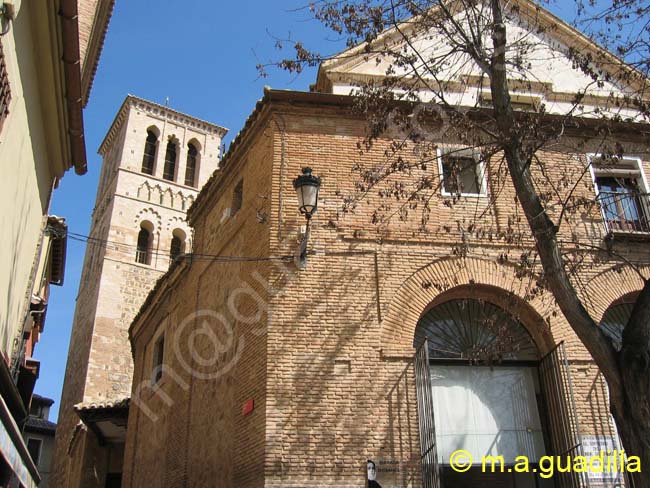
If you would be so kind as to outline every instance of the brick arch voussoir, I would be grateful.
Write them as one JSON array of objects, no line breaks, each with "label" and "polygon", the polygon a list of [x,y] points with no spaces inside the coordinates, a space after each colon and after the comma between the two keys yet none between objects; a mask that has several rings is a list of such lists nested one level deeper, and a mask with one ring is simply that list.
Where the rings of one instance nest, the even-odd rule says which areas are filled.
[{"label": "brick arch voussoir", "polygon": [[[638,292],[643,288],[643,282],[640,276],[628,266],[622,268],[616,267],[612,267],[598,274],[585,283],[580,293],[582,300],[594,321],[599,323],[608,307],[625,296],[633,295]],[[650,276],[650,267],[640,270],[645,276]]]},{"label": "brick arch voussoir", "polygon": [[162,219],[160,214],[156,210],[151,207],[145,207],[140,210],[135,216],[133,220],[134,228],[139,228],[141,222],[146,220],[151,222],[154,227],[154,234],[159,235],[161,231],[162,227]]},{"label": "brick arch voussoir", "polygon": [[[413,340],[417,324],[421,316],[438,297],[453,289],[469,285],[474,285],[512,294],[534,311],[538,317],[549,317],[554,307],[553,297],[547,291],[527,300],[526,296],[531,284],[530,278],[520,276],[515,266],[477,258],[444,258],[433,262],[419,269],[406,279],[389,302],[387,312],[381,324],[380,333],[380,342],[384,351],[407,354],[413,351]],[[549,344],[552,340],[549,334],[544,340]]]}]

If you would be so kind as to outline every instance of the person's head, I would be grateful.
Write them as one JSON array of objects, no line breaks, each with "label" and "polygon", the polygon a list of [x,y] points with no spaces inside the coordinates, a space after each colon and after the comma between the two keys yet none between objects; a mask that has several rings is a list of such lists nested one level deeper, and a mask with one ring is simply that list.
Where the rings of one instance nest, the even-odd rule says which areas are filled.
[{"label": "person's head", "polygon": [[376,467],[375,463],[371,460],[367,460],[367,474],[368,480],[372,480],[371,481],[376,479]]}]

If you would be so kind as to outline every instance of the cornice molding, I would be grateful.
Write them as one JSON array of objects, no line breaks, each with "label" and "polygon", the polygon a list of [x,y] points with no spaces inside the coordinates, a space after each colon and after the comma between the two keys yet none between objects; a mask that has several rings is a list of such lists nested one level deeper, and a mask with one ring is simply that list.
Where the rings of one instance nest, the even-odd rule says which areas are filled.
[{"label": "cornice molding", "polygon": [[120,108],[98,150],[99,155],[104,156],[118,133],[128,114],[131,109],[135,109],[140,110],[154,117],[162,118],[169,122],[183,126],[199,133],[214,135],[223,138],[228,131],[228,129],[218,125],[144,99],[128,94]]}]

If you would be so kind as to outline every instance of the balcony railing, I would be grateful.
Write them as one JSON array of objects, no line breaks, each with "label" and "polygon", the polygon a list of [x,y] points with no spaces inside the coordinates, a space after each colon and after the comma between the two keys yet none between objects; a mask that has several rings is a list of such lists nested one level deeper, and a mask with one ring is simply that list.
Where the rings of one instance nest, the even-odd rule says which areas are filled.
[{"label": "balcony railing", "polygon": [[147,251],[138,249],[136,252],[136,262],[142,264],[149,265],[150,263],[150,253]]},{"label": "balcony railing", "polygon": [[598,196],[598,200],[600,205],[607,230],[610,233],[650,233],[650,194],[633,191],[611,192],[603,192],[601,191]]}]

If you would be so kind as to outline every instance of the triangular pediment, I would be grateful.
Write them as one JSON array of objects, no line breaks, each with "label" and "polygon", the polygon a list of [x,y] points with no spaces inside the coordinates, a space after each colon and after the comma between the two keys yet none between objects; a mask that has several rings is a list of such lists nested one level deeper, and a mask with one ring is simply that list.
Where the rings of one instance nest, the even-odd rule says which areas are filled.
[{"label": "triangular pediment", "polygon": [[[576,94],[584,93],[585,114],[591,111],[591,107],[607,105],[612,107],[620,103],[613,100],[640,93],[640,87],[648,84],[647,79],[581,33],[552,14],[529,0],[513,0],[509,5],[505,22],[508,41],[508,56],[523,55],[525,61],[520,68],[509,68],[509,76],[514,97],[532,103],[544,103],[548,112],[564,113],[571,108]],[[452,43],[439,32],[423,32],[416,19],[387,30],[373,43],[370,50],[366,43],[347,50],[320,65],[316,90],[340,94],[350,94],[361,84],[382,79],[393,64],[391,74],[418,82],[424,97],[429,87],[447,93],[455,104],[476,105],[481,97],[489,97],[489,83],[478,66],[466,54],[455,51]],[[382,53],[387,46],[389,51],[418,52],[418,64],[395,68],[394,58]],[[577,66],[570,54],[574,50],[592,60],[588,67],[601,75],[597,81],[589,73]],[[617,114],[625,118],[636,118],[636,111],[631,107],[621,108],[616,106]],[[459,9],[456,14],[461,23],[465,12]],[[429,71],[430,66],[435,66],[435,74]]]}]

